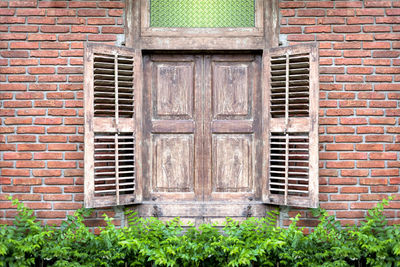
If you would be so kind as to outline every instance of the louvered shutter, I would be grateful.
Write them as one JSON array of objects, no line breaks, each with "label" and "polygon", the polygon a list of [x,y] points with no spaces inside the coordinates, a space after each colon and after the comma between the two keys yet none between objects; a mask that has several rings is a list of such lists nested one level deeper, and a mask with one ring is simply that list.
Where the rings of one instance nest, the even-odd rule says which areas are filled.
[{"label": "louvered shutter", "polygon": [[84,77],[84,98],[85,136],[84,143],[85,157],[84,162],[85,178],[85,207],[89,208],[131,204],[140,202],[141,198],[139,167],[140,134],[138,130],[140,114],[141,84],[141,53],[132,49],[99,44],[87,44],[85,48],[84,63],[85,70]]},{"label": "louvered shutter", "polygon": [[318,151],[318,110],[319,90],[318,49],[316,44],[303,44],[293,46],[274,48],[269,50],[264,57],[265,81],[266,87],[264,93],[264,146],[266,158],[264,169],[264,178],[263,199],[265,203],[281,205],[286,205],[304,207],[318,207]]}]

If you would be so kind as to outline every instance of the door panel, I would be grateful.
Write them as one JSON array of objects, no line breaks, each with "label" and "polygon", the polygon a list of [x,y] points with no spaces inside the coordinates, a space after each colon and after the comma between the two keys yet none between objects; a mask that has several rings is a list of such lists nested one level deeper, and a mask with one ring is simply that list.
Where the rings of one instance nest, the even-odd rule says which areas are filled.
[{"label": "door panel", "polygon": [[198,181],[202,163],[198,159],[202,149],[200,141],[202,132],[201,119],[200,105],[201,95],[200,85],[201,65],[201,57],[194,55],[153,55],[144,56],[145,69],[144,130],[145,141],[144,169],[148,171],[144,173],[144,200],[159,201],[168,201],[179,200],[192,201],[202,199],[201,183]]},{"label": "door panel", "polygon": [[161,135],[154,135],[153,146],[153,190],[156,192],[194,192],[194,145],[193,141],[194,141],[193,135],[182,134],[180,135]]},{"label": "door panel", "polygon": [[213,66],[212,81],[213,96],[212,98],[214,118],[217,118],[233,116],[246,116],[250,114],[249,104],[252,92],[249,89],[249,83],[248,74],[249,66],[246,64],[238,64],[235,62],[214,62]]},{"label": "door panel", "polygon": [[259,118],[260,114],[257,109],[261,109],[260,78],[260,56],[251,54],[241,54],[239,55],[215,55],[205,56],[205,79],[204,140],[205,161],[204,166],[207,171],[205,179],[204,197],[205,201],[214,201],[247,202],[251,199],[259,199],[259,186],[261,162],[254,161],[262,156],[261,146],[255,141],[260,139],[261,131],[261,122]]},{"label": "door panel", "polygon": [[252,135],[236,135],[216,134],[213,135],[212,148],[213,155],[212,156],[212,172],[213,192],[251,192],[253,188],[252,161]]},{"label": "door panel", "polygon": [[162,63],[156,64],[156,86],[153,87],[155,96],[154,101],[155,117],[160,117],[167,116],[180,118],[184,117],[187,119],[192,118],[193,110],[193,93],[194,89],[193,78],[193,68],[194,70],[193,62],[173,62],[171,63]]}]

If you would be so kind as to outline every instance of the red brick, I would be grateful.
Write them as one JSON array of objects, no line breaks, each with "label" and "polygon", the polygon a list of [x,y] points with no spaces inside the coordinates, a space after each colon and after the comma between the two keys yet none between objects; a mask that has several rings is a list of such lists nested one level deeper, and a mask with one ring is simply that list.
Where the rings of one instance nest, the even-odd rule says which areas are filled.
[{"label": "red brick", "polygon": [[20,116],[42,116],[46,114],[46,110],[42,109],[19,109],[17,113],[19,117]]},{"label": "red brick", "polygon": [[363,31],[366,32],[389,32],[391,31],[391,27],[389,26],[363,26]]},{"label": "red brick", "polygon": [[39,124],[52,125],[61,124],[62,122],[62,118],[36,118],[35,120],[35,124]]},{"label": "red brick", "polygon": [[68,25],[81,24],[85,24],[85,19],[81,18],[67,17],[59,17],[57,20],[57,24],[61,25],[64,24]]},{"label": "red brick", "polygon": [[69,32],[69,26],[56,26],[52,25],[54,26],[41,26],[40,28],[41,32],[48,33],[64,33]]},{"label": "red brick", "polygon": [[353,144],[326,144],[326,150],[329,151],[346,151],[355,149]]},{"label": "red brick", "polygon": [[106,15],[106,10],[104,9],[82,9],[78,10],[78,16],[85,17],[105,17]]},{"label": "red brick", "polygon": [[47,12],[47,16],[52,17],[62,17],[75,16],[76,14],[76,10],[72,9],[48,9]]},{"label": "red brick", "polygon": [[374,51],[373,53],[373,57],[376,58],[396,58],[400,56],[400,52],[398,51]]},{"label": "red brick", "polygon": [[367,103],[366,101],[358,100],[342,100],[339,102],[339,106],[342,107],[366,107]]},{"label": "red brick", "polygon": [[7,153],[3,153],[3,159],[6,160],[15,160],[28,159],[32,159],[32,154],[30,153],[21,153],[9,152]]},{"label": "red brick", "polygon": [[348,204],[346,203],[321,203],[320,206],[321,208],[329,210],[347,210],[348,208]]},{"label": "red brick", "polygon": [[[346,37],[346,41],[372,41],[374,40],[374,36],[371,34],[347,34]],[[359,51],[362,52],[368,52],[366,53],[370,54],[369,52],[365,51]]]},{"label": "red brick", "polygon": [[[10,65],[13,66],[20,66],[37,65],[39,63],[38,60],[39,59],[10,59]],[[26,88],[26,85],[24,85],[24,88]]]},{"label": "red brick", "polygon": [[35,170],[32,170],[33,175],[39,177],[52,177],[61,176],[61,170],[50,170],[42,169],[44,170],[37,169],[33,169]]},{"label": "red brick", "polygon": [[[352,195],[347,194],[343,195],[331,195],[330,198],[331,201],[354,201],[358,200],[358,195]],[[339,217],[341,216],[336,216]],[[349,211],[348,213],[350,213]]]},{"label": "red brick", "polygon": [[380,17],[376,18],[376,23],[381,24],[379,23],[386,24],[399,24],[400,22],[400,17],[396,16],[392,17]]},{"label": "red brick", "polygon": [[336,168],[334,169],[340,168],[338,169],[345,168],[354,168],[355,166],[355,165],[354,161],[328,161],[326,164],[326,168]]},{"label": "red brick", "polygon": [[67,138],[66,136],[48,135],[46,136],[41,136],[39,137],[39,141],[43,143],[65,143],[67,142]]},{"label": "red brick", "polygon": [[58,159],[62,159],[63,157],[62,153],[42,152],[38,152],[40,153],[34,153],[34,159],[37,160],[54,159],[52,160]]},{"label": "red brick", "polygon": [[44,151],[46,149],[46,145],[44,144],[18,144],[18,151]]},{"label": "red brick", "polygon": [[32,122],[32,118],[22,118],[14,117],[12,118],[5,118],[4,120],[4,124],[9,125],[16,125],[27,124],[31,124]]},{"label": "red brick", "polygon": [[38,26],[24,26],[18,25],[20,26],[10,26],[10,32],[38,32],[39,28]]},{"label": "red brick", "polygon": [[362,136],[344,135],[339,135],[335,136],[335,141],[339,143],[358,143],[362,142]]},{"label": "red brick", "polygon": [[[42,34],[30,34],[28,37],[28,41],[55,41],[56,39],[56,35],[54,34],[44,34],[40,33]],[[40,52],[42,51],[38,51],[36,52]]]},{"label": "red brick", "polygon": [[40,1],[39,4],[39,8],[45,8],[43,7],[52,8],[66,8],[67,6],[67,2],[63,1]]},{"label": "red brick", "polygon": [[28,68],[28,73],[33,74],[54,74],[55,72],[55,68],[51,67],[32,67]]},{"label": "red brick", "polygon": [[369,136],[365,136],[365,142],[393,142],[393,138],[392,136],[382,135],[367,135]]},{"label": "red brick", "polygon": [[25,18],[21,17],[0,17],[0,24],[24,24],[25,22]]},{"label": "red brick", "polygon": [[95,2],[91,2],[75,1],[70,1],[69,3],[69,7],[72,8],[95,8],[97,7],[97,3]]},{"label": "red brick", "polygon": [[[29,186],[2,186],[2,191],[5,192],[30,192],[30,188],[32,187]],[[23,170],[26,171],[28,170]],[[20,176],[19,174],[18,176]]]},{"label": "red brick", "polygon": [[347,19],[347,24],[351,25],[360,24],[364,24],[362,25],[368,24],[372,24],[374,23],[374,19],[371,17],[352,17]]},{"label": "red brick", "polygon": [[344,40],[344,36],[343,35],[335,34],[320,34],[318,35],[317,36],[317,40],[320,41],[342,41]]},{"label": "red brick", "polygon": [[44,16],[46,11],[45,9],[29,8],[25,8],[23,9],[17,9],[17,16]]},{"label": "red brick", "polygon": [[353,9],[331,9],[327,10],[327,16],[340,17],[351,17],[355,15],[355,10]]},{"label": "red brick", "polygon": [[366,187],[354,186],[356,187],[341,187],[341,188],[340,192],[343,193],[366,193],[368,192],[368,188]]},{"label": "red brick", "polygon": [[383,110],[379,109],[357,109],[356,114],[359,116],[380,116],[384,114]]},{"label": "red brick", "polygon": [[[98,27],[88,26],[71,26],[71,32],[74,33],[97,33],[99,32],[99,28]],[[107,28],[116,28],[114,27],[102,27],[102,31],[104,32],[104,29]]]},{"label": "red brick", "polygon": [[359,170],[357,169],[351,170],[343,169],[345,170],[341,170],[341,175],[347,177],[363,177],[368,176],[369,171],[367,170],[362,170],[364,169]]},{"label": "red brick", "polygon": [[[390,59],[364,59],[364,65],[370,65],[374,66],[381,65],[390,65]],[[365,47],[365,42],[364,45]],[[371,44],[373,44],[372,42]]]},{"label": "red brick", "polygon": [[27,176],[25,177],[30,176],[30,170],[20,169],[7,169],[3,168],[2,171],[2,175],[5,176]]},{"label": "red brick", "polygon": [[357,127],[357,134],[369,134],[373,133],[378,134],[383,134],[384,132],[384,128],[382,127],[365,126],[364,126],[362,127]]},{"label": "red brick", "polygon": [[361,26],[334,26],[333,28],[333,32],[338,33],[356,33],[361,32]]},{"label": "red brick", "polygon": [[36,135],[22,135],[18,134],[16,135],[8,135],[7,140],[9,143],[16,142],[14,143],[23,142],[27,142],[34,143],[38,140],[36,140]]},{"label": "red brick", "polygon": [[36,214],[38,218],[65,218],[66,214],[66,212],[62,211],[37,211]]},{"label": "red brick", "polygon": [[[64,50],[69,49],[69,44],[65,43],[61,43],[47,42],[42,42],[41,45],[41,49],[53,49]],[[43,64],[47,64],[42,62],[41,62]]]},{"label": "red brick", "polygon": [[374,153],[370,153],[370,159],[373,160],[396,160],[397,158],[397,153],[387,152],[383,152],[377,153],[378,152]]},{"label": "red brick", "polygon": [[[120,9],[113,9],[108,11],[108,15],[111,17],[119,17],[123,16],[124,12],[124,10]],[[280,10],[283,11],[291,11],[289,10]]]},{"label": "red brick", "polygon": [[361,43],[351,42],[353,43],[336,43],[332,44],[335,45],[332,47],[336,50],[351,49],[361,49]]},{"label": "red brick", "polygon": [[52,151],[75,151],[77,148],[78,147],[74,144],[49,144],[48,147],[49,150]]},{"label": "red brick", "polygon": [[54,25],[55,23],[55,18],[43,17],[45,18],[35,17],[29,17],[28,20],[28,24],[43,24]]},{"label": "red brick", "polygon": [[338,65],[360,65],[362,60],[359,58],[338,58],[336,59],[335,60],[335,64]]},{"label": "red brick", "polygon": [[45,184],[48,185],[73,185],[74,183],[74,179],[70,178],[46,178],[45,180]]},{"label": "red brick", "polygon": [[[103,1],[98,3],[99,7],[104,8],[123,8],[125,7],[125,3],[123,2],[105,2]],[[281,2],[280,7],[285,8],[289,7],[286,5],[291,5],[287,3],[282,3]],[[291,4],[294,5],[291,7],[300,7],[304,6],[304,3],[300,3],[300,6],[299,4],[295,5]],[[282,6],[283,5],[285,6]]]},{"label": "red brick", "polygon": [[395,169],[375,169],[371,170],[371,175],[374,176],[398,176],[399,174],[399,169],[397,168]]},{"label": "red brick", "polygon": [[34,57],[40,57],[38,58],[47,57],[58,57],[58,51],[54,50],[48,50],[44,51],[31,51],[31,56]]},{"label": "red brick", "polygon": [[0,69],[0,74],[24,74],[25,72],[25,68],[21,67],[3,67],[1,68]]},{"label": "red brick", "polygon": [[115,23],[115,19],[113,18],[88,18],[87,20],[87,24],[90,25],[114,25]]},{"label": "red brick", "polygon": [[14,178],[13,181],[14,185],[38,185],[42,184],[42,179],[38,178]]},{"label": "red brick", "polygon": [[374,69],[371,67],[348,67],[347,69],[347,73],[350,74],[372,74]]},{"label": "red brick", "polygon": [[384,162],[382,161],[374,161],[368,160],[370,161],[358,161],[357,164],[357,168],[384,168],[385,166]]},{"label": "red brick", "polygon": [[385,94],[381,93],[373,92],[362,92],[358,93],[358,98],[361,99],[385,99]]},{"label": "red brick", "polygon": [[54,203],[53,206],[54,209],[59,210],[76,210],[83,207],[81,203]]},{"label": "red brick", "polygon": [[41,101],[35,101],[34,106],[37,107],[61,107],[63,106],[63,102],[62,101],[54,100],[43,100]]},{"label": "red brick", "polygon": [[53,194],[49,195],[43,195],[43,200],[48,201],[71,201],[72,199],[72,195],[56,194]]},{"label": "red brick", "polygon": [[17,133],[19,134],[32,133],[37,134],[41,134],[45,133],[45,131],[44,127],[36,126],[21,126],[17,128]]},{"label": "red brick", "polygon": [[58,38],[59,41],[86,41],[87,36],[83,34],[67,34],[65,35],[59,35]]}]

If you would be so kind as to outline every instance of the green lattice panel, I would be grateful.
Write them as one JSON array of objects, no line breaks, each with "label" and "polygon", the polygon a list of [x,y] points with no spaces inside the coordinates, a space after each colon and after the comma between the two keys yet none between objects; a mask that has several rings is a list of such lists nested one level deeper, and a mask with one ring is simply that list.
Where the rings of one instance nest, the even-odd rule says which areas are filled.
[{"label": "green lattice panel", "polygon": [[153,27],[180,28],[218,28],[231,27],[235,28],[240,27],[255,27],[255,5],[254,0],[150,0],[150,26]]}]

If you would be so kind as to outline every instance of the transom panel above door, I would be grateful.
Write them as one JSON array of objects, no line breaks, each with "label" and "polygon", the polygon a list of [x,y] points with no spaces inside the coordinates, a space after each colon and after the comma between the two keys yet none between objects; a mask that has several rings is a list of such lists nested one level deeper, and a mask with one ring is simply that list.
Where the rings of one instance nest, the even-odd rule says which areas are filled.
[{"label": "transom panel above door", "polygon": [[[170,217],[180,216],[173,207],[184,205],[191,208],[190,217],[207,217],[205,209],[211,208],[216,212],[222,212],[227,216],[242,216],[249,203],[261,201],[260,195],[262,166],[261,121],[261,101],[260,78],[261,56],[256,53],[220,53],[216,54],[204,53],[183,54],[154,53],[144,55],[144,99],[143,103],[144,125],[144,153],[143,157],[144,179],[143,199],[159,205],[168,204],[169,208],[160,209],[163,216]],[[235,203],[239,205],[237,209],[232,209]]]}]

